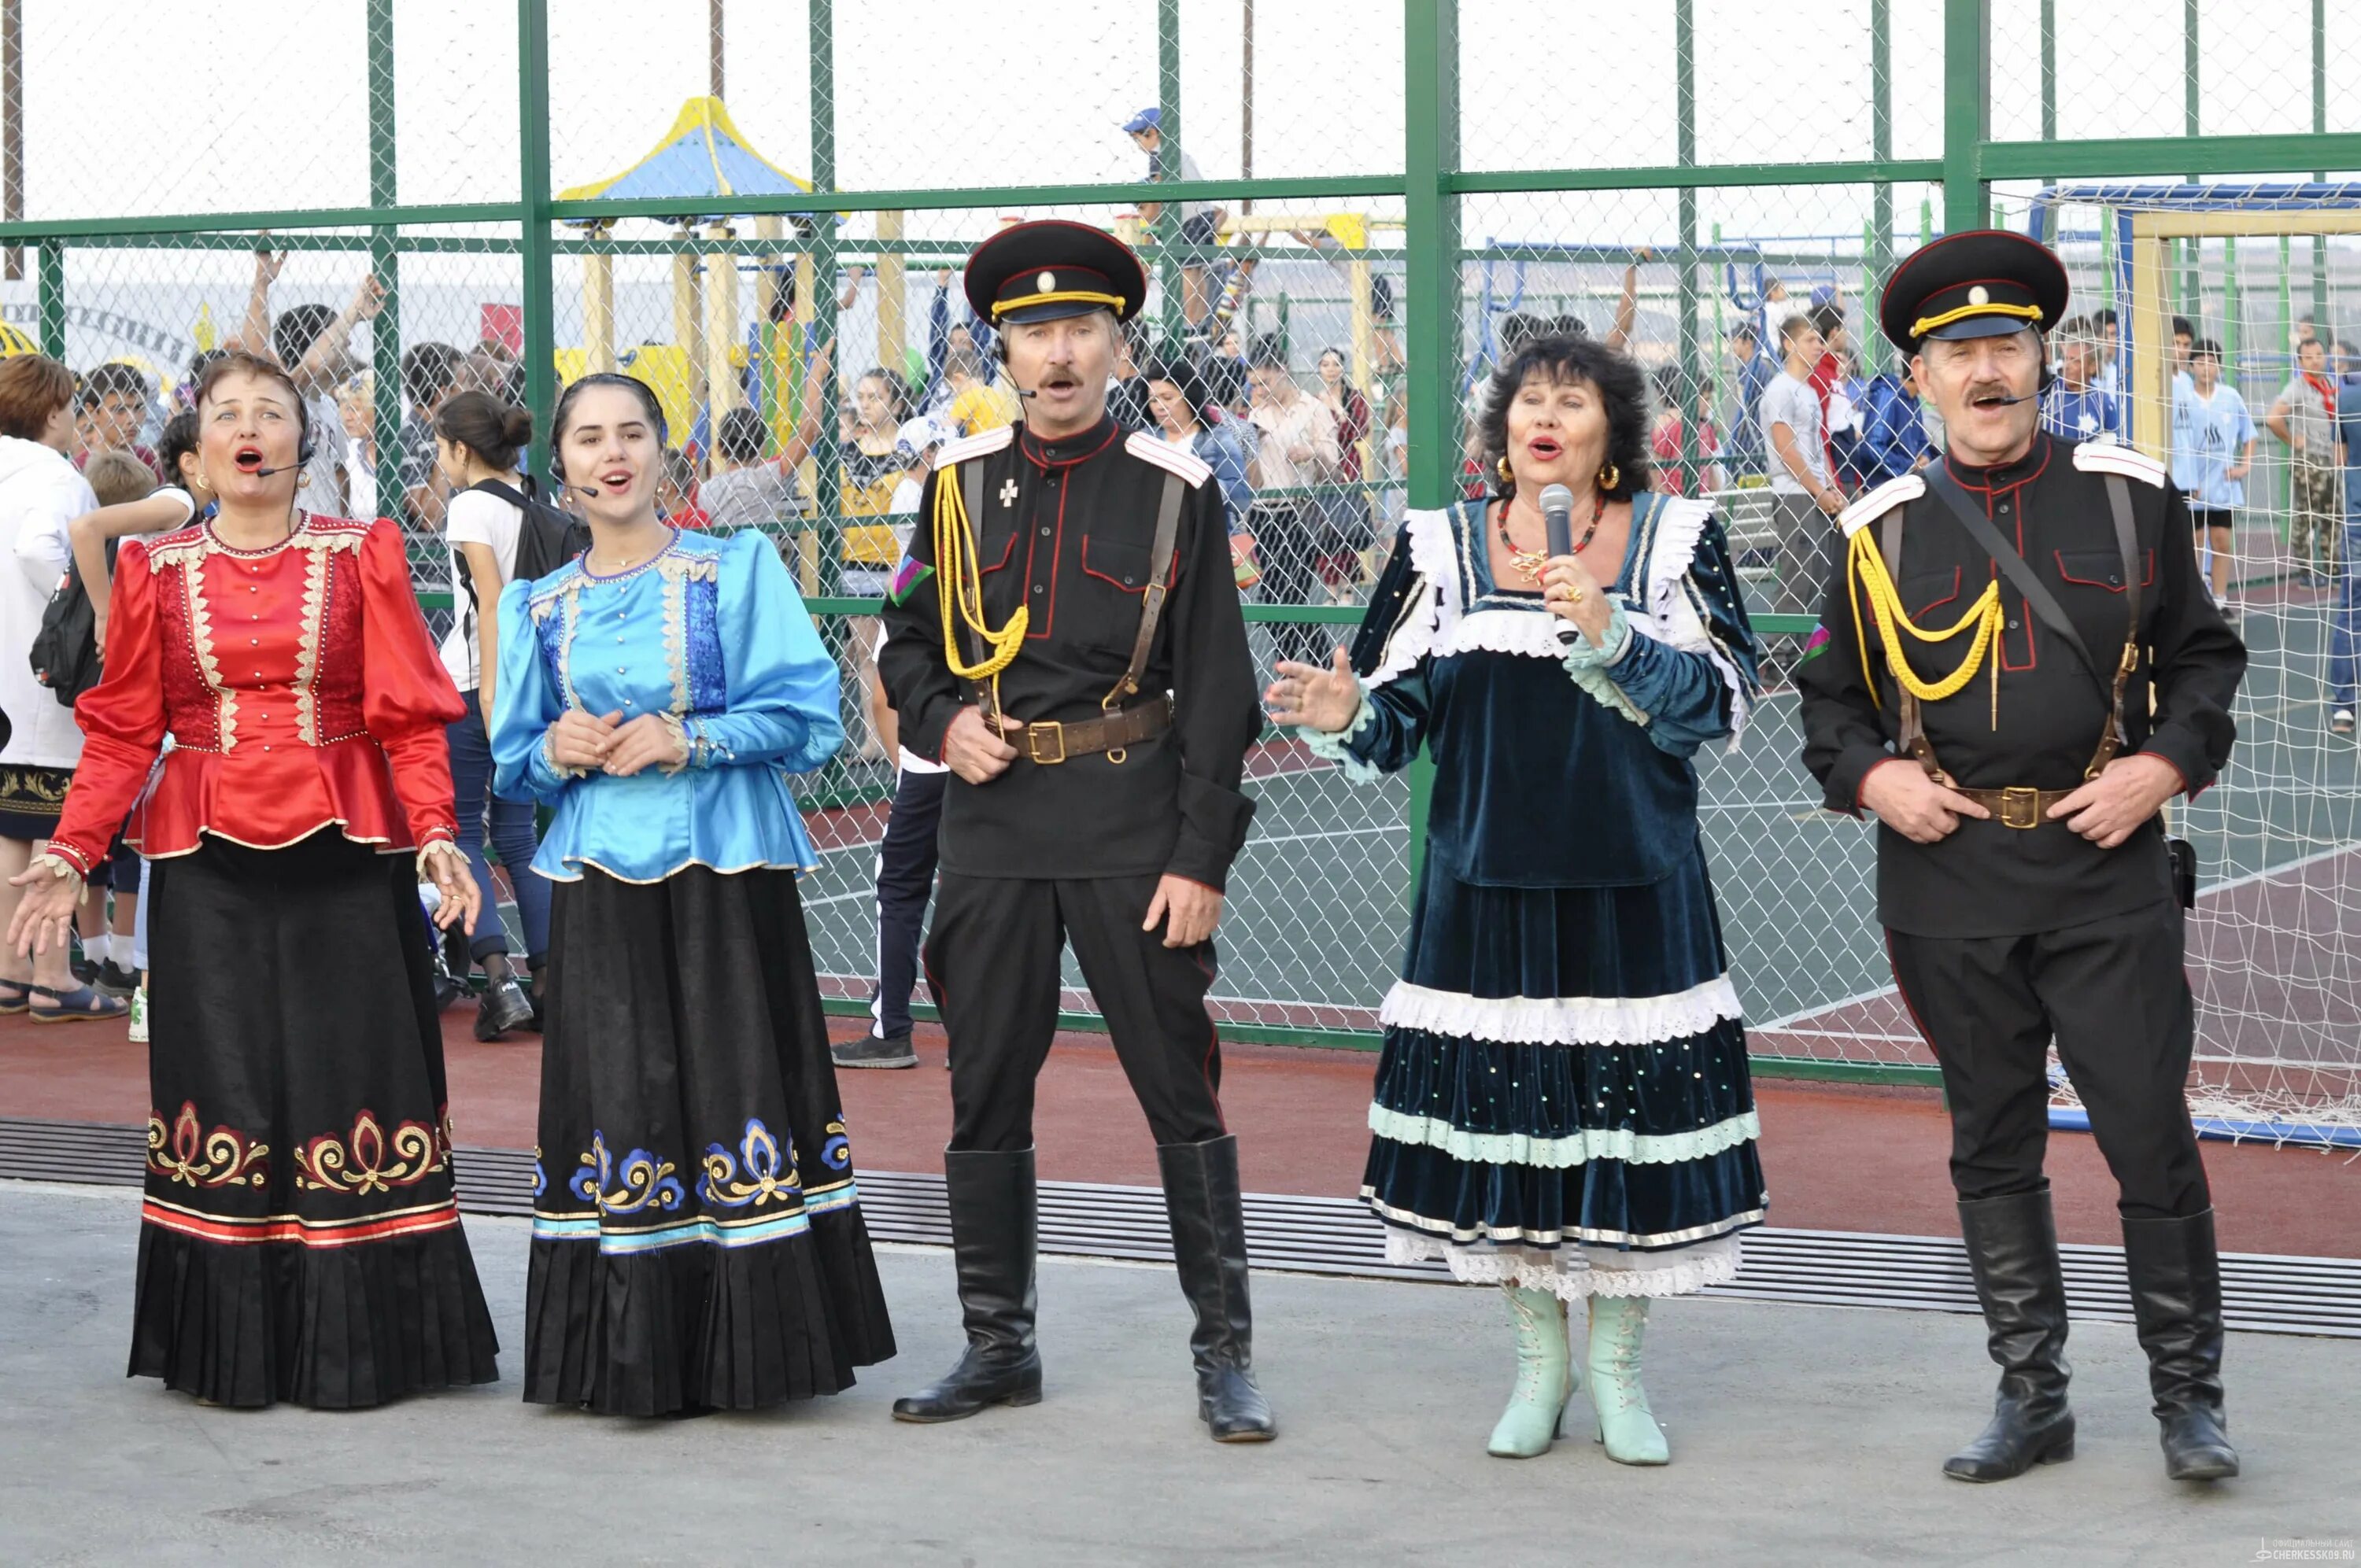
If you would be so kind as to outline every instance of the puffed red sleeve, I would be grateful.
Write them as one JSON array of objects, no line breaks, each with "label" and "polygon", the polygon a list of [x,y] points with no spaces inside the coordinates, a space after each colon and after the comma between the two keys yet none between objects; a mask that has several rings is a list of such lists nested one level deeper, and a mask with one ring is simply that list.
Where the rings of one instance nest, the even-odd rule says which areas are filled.
[{"label": "puffed red sleeve", "polygon": [[461,718],[466,708],[440,659],[418,605],[400,531],[390,521],[379,519],[370,526],[359,553],[364,672],[363,716],[368,730],[390,760],[396,794],[416,843],[423,849],[433,838],[456,839],[456,808],[445,727]]},{"label": "puffed red sleeve", "polygon": [[85,741],[50,848],[86,875],[102,860],[147,784],[166,731],[156,578],[142,542],[126,540],[120,548],[110,601],[108,631],[101,682],[80,696],[73,710]]}]

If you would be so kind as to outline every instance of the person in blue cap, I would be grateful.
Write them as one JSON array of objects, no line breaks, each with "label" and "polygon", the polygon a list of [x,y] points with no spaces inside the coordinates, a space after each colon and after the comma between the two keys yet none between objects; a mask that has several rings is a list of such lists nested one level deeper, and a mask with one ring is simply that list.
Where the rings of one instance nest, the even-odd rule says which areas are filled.
[{"label": "person in blue cap", "polygon": [[2065,442],[2039,426],[2045,334],[2063,315],[2070,290],[2062,263],[2035,240],[2001,231],[1968,231],[1925,247],[1896,267],[1883,291],[1880,322],[1943,419],[1944,457],[1860,498],[1839,517],[1849,547],[1798,674],[1806,764],[1833,811],[1877,816],[1878,905],[1897,986],[1938,1063],[1954,1135],[1950,1167],[1969,1258],[2001,1379],[1992,1421],[1943,1468],[1961,1481],[1999,1481],[2073,1455],[2076,1425],[2067,1399],[2067,1306],[2044,1161],[2052,1041],[2116,1181],[2128,1282],[2169,1477],[2198,1481],[2238,1473],[2223,1411],[2221,1297],[2211,1198],[2184,1095],[2194,1036],[2181,908],[2194,897],[2193,857],[2166,836],[2160,807],[2210,785],[2228,759],[2246,652],[2199,578],[2188,507],[2156,459],[2123,444]]},{"label": "person in blue cap", "polygon": [[[1210,203],[1184,201],[1180,205],[1180,245],[1181,248],[1184,313],[1191,329],[1202,329],[1209,311],[1205,259],[1214,245],[1224,210]],[[1148,182],[1199,181],[1204,178],[1193,159],[1177,145],[1167,142],[1161,108],[1151,106],[1141,110],[1121,126],[1148,159]],[[1161,215],[1162,203],[1142,202],[1138,214],[1148,225],[1155,225]]]}]

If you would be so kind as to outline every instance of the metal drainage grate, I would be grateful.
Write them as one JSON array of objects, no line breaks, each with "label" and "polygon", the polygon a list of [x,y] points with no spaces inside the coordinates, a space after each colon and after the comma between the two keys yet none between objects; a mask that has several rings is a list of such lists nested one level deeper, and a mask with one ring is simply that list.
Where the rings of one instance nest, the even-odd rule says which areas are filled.
[{"label": "metal drainage grate", "polygon": [[[1708,1293],[1731,1298],[1808,1304],[1974,1312],[1977,1309],[1962,1245],[1954,1239],[1764,1227],[1748,1234],[1741,1278]],[[1315,1274],[1435,1281],[1449,1277],[1439,1263],[1405,1266],[1386,1262],[1383,1229],[1356,1200],[1249,1193],[1244,1202],[1251,1253],[1257,1267]],[[2361,1260],[2232,1253],[2222,1259],[2226,1323],[2237,1330],[2361,1338]],[[1172,1253],[1160,1191],[1154,1188],[1047,1181],[1040,1188],[1039,1244],[1049,1253],[1169,1262]],[[135,1186],[144,1179],[143,1130],[123,1125],[0,1119],[0,1178]],[[862,1205],[872,1236],[883,1241],[942,1245],[950,1240],[943,1179],[935,1174],[862,1171]],[[461,1206],[472,1213],[522,1217],[531,1212],[533,1160],[527,1151],[461,1147],[456,1159]],[[2066,1245],[2061,1251],[2073,1316],[2088,1321],[2129,1321],[2131,1315],[2121,1248]]]}]

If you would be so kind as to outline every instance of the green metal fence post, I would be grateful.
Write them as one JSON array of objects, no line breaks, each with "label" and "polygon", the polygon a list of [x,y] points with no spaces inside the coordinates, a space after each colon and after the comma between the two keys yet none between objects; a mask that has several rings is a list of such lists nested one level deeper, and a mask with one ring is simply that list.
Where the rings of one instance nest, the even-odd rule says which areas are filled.
[{"label": "green metal fence post", "polygon": [[547,0],[519,0],[521,236],[522,362],[526,406],[536,413],[531,460],[534,475],[550,474],[550,425],[555,395],[554,271],[555,261],[547,204],[552,196],[548,67],[549,47]]},{"label": "green metal fence post", "polygon": [[[1446,188],[1446,178],[1459,164],[1457,0],[1406,0],[1404,292],[1408,358],[1415,389],[1409,408],[1407,499],[1412,508],[1440,508],[1453,502],[1459,472],[1458,341],[1460,335],[1458,198]],[[1423,751],[1411,768],[1409,859],[1413,884],[1422,869],[1433,765]]]},{"label": "green metal fence post", "polygon": [[1946,232],[1953,233],[1985,225],[1988,188],[1982,174],[1982,146],[1990,137],[1990,38],[1988,0],[1944,0],[1943,219]]},{"label": "green metal fence post", "polygon": [[[402,519],[401,479],[401,432],[406,410],[400,374],[401,342],[398,225],[381,221],[371,225],[369,243],[370,270],[384,291],[380,309],[371,325],[377,510],[382,515]],[[370,207],[382,213],[399,204],[396,123],[397,105],[393,0],[367,0],[366,34],[369,164],[368,186]]]},{"label": "green metal fence post", "polygon": [[[2312,127],[2313,134],[2325,136],[2327,129],[2327,56],[2326,0],[2312,0],[2311,10],[2310,43]],[[2318,235],[2312,241],[2312,307],[2316,330],[2324,336],[2333,336],[2329,323],[2328,269],[2328,243],[2326,235]],[[2325,169],[2313,170],[2314,181],[2325,182],[2328,177]],[[2331,341],[2326,347],[2333,356],[2335,345]]]},{"label": "green metal fence post", "polygon": [[43,239],[37,246],[37,286],[40,352],[62,363],[65,357],[65,313],[64,242],[60,239]]}]

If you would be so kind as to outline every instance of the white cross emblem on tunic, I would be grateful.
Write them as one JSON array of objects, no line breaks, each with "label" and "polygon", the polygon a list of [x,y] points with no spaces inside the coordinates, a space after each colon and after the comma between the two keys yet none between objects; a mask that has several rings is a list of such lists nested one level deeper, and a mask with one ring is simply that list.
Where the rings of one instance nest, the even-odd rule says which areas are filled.
[{"label": "white cross emblem on tunic", "polygon": [[1000,501],[1005,510],[1012,508],[1018,494],[1018,487],[1012,478],[1005,482],[999,493]]}]

